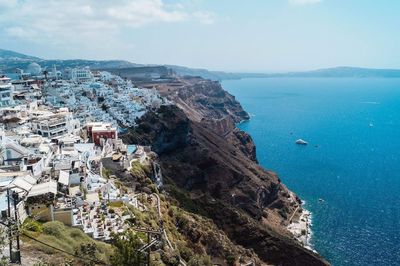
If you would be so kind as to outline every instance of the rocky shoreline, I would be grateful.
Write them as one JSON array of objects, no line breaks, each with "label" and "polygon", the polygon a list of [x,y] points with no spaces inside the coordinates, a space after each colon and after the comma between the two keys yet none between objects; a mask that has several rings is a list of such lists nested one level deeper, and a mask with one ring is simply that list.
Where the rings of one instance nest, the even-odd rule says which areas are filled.
[{"label": "rocky shoreline", "polygon": [[312,213],[309,211],[303,208],[304,204],[304,202],[299,210],[300,215],[298,216],[296,220],[292,221],[287,227],[287,228],[298,241],[306,248],[314,252],[316,252],[313,248],[311,243],[312,233]]},{"label": "rocky shoreline", "polygon": [[[305,201],[302,201],[301,205],[297,211],[299,213],[299,217],[295,220],[290,221],[290,223],[287,227],[288,231],[300,242],[302,246],[316,253],[318,252],[313,248],[311,243],[312,231],[311,226],[312,228],[312,213],[308,210],[304,208],[305,204]],[[248,119],[240,120],[236,125],[237,128],[241,124],[250,120],[251,116],[247,111]],[[290,192],[291,197],[294,198],[296,197],[294,193]]]}]

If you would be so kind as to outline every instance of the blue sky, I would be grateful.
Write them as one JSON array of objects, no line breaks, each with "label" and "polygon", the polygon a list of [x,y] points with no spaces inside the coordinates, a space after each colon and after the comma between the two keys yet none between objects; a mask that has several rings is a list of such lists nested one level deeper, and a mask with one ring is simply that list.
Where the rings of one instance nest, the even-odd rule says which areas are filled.
[{"label": "blue sky", "polygon": [[116,1],[96,0],[0,0],[0,48],[13,50],[45,58],[125,59],[133,62],[144,63],[176,64],[194,67],[202,67],[215,70],[268,72],[273,71],[304,70],[336,66],[352,66],[386,68],[400,68],[400,1],[394,0],[195,0],[120,0]]}]

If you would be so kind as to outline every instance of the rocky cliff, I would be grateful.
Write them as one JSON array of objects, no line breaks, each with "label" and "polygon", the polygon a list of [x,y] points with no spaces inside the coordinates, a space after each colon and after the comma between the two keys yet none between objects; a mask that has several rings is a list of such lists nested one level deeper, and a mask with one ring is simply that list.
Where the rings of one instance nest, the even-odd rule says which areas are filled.
[{"label": "rocky cliff", "polygon": [[[158,153],[164,175],[168,180],[166,190],[179,201],[181,207],[211,219],[233,242],[255,252],[264,263],[276,265],[327,265],[325,261],[316,254],[302,247],[285,228],[289,218],[302,202],[297,198],[293,198],[291,194],[274,173],[265,170],[257,164],[254,145],[250,136],[235,127],[235,123],[249,118],[247,114],[233,96],[224,91],[219,83],[196,78],[180,78],[172,82],[161,84],[141,84],[157,88],[162,95],[173,101],[176,105],[164,106],[156,112],[150,112],[139,121],[139,126],[123,136],[127,142],[138,142],[142,144],[151,145],[153,150]],[[183,194],[176,194],[175,186],[183,190]]]}]

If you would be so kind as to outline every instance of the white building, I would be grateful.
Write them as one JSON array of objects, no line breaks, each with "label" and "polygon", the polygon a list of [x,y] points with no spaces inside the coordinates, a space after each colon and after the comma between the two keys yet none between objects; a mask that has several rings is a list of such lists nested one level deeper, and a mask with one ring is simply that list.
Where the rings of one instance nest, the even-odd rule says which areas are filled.
[{"label": "white building", "polygon": [[67,80],[71,79],[72,75],[72,69],[70,67],[66,67],[63,71],[62,74],[62,78],[66,80]]},{"label": "white building", "polygon": [[91,72],[89,67],[86,67],[82,68],[75,68],[71,70],[71,79],[76,82],[86,82],[93,81],[93,75]]},{"label": "white building", "polygon": [[29,154],[29,150],[24,147],[20,145],[16,142],[6,136],[4,131],[0,129],[0,146],[4,148],[4,154],[2,154],[3,163],[7,165],[12,165],[19,162],[20,161],[24,158],[26,158]]},{"label": "white building", "polygon": [[7,77],[3,76],[1,77],[0,78],[0,108],[3,107],[8,107],[14,104],[13,95],[14,88],[12,84],[11,83],[11,79]]},{"label": "white building", "polygon": [[110,73],[105,71],[101,71],[103,72],[100,72],[100,77],[101,81],[106,82],[111,81],[113,77],[114,76]]},{"label": "white building", "polygon": [[67,111],[61,111],[57,113],[51,113],[39,116],[32,119],[32,131],[42,136],[50,138],[54,138],[55,137],[74,133],[79,130],[80,125],[79,120],[74,119],[72,113]]}]

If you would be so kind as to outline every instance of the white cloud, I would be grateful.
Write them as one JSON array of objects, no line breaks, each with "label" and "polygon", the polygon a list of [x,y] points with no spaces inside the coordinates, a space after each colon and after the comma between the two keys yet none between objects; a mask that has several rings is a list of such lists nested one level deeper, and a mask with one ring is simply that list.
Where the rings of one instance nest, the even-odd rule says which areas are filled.
[{"label": "white cloud", "polygon": [[316,4],[321,2],[323,0],[289,0],[289,3],[293,5],[303,5]]},{"label": "white cloud", "polygon": [[106,15],[112,20],[116,22],[120,22],[125,24],[129,26],[136,27],[144,25],[153,22],[174,22],[183,21],[187,17],[186,13],[180,10],[166,10],[161,0],[137,0],[135,1],[131,1],[126,3],[126,5],[117,5],[110,7],[106,9]]},{"label": "white cloud", "polygon": [[66,46],[72,43],[80,43],[87,45],[98,43],[105,39],[109,42],[119,34],[123,33],[126,28],[136,28],[155,23],[176,23],[194,19],[199,22],[210,24],[215,20],[211,13],[185,10],[183,5],[170,5],[164,4],[163,0],[120,0],[116,1],[100,0],[26,0],[22,1],[12,0],[0,0],[0,30],[12,38],[18,38],[37,43],[44,43],[62,45]]},{"label": "white cloud", "polygon": [[204,11],[197,11],[192,14],[194,18],[204,24],[214,24],[215,20],[215,14],[210,12]]}]

